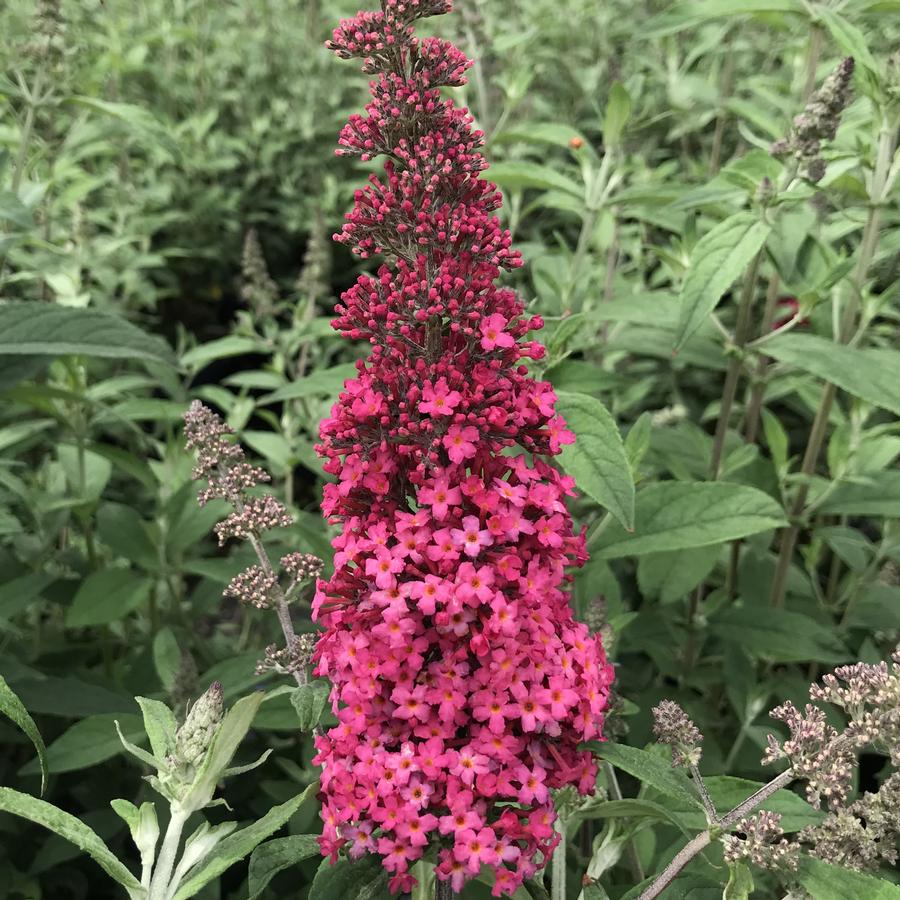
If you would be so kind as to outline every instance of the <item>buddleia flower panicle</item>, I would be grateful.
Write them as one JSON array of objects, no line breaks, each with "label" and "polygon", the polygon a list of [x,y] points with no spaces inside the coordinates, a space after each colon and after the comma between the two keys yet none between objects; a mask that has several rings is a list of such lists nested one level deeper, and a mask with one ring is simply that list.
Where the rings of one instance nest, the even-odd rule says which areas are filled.
[{"label": "buddleia flower panicle", "polygon": [[527,335],[543,325],[511,290],[497,286],[499,274],[522,264],[496,214],[502,195],[484,178],[483,135],[440,89],[464,83],[470,60],[446,40],[414,36],[415,20],[451,11],[446,0],[383,0],[381,8],[341,22],[328,45],[341,59],[357,58],[372,76],[370,104],[341,131],[338,153],[367,159],[387,155],[382,174],[370,176],[336,238],[363,259],[379,254],[388,260],[343,293],[333,325],[343,336],[372,346],[321,427],[318,452],[334,482],[326,485],[322,511],[342,530],[334,540],[334,575],[318,584],[312,612],[324,630],[316,648],[316,673],[331,679],[336,727],[316,737],[324,825],[321,847],[327,856],[376,854],[389,872],[392,892],[409,892],[416,883],[410,869],[432,846],[438,878],[458,891],[486,866],[494,876],[494,895],[510,894],[543,866],[558,841],[551,791],[569,786],[590,794],[596,781],[596,764],[581,743],[601,736],[612,673],[600,638],[574,620],[569,605],[570,568],[586,562],[585,533],[576,533],[566,505],[575,484],[549,462],[574,437],[556,411],[553,387],[530,376],[524,361],[543,358],[544,348]]}]

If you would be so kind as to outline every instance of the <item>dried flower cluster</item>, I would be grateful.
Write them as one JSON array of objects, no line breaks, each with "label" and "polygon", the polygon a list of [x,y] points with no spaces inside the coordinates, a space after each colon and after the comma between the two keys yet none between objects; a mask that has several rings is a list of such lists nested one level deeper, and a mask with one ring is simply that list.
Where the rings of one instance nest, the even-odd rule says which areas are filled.
[{"label": "dried flower cluster", "polygon": [[841,708],[849,721],[842,733],[828,723],[824,710],[809,703],[802,714],[790,701],[774,710],[771,716],[786,723],[790,737],[782,743],[770,734],[764,762],[769,763],[786,757],[798,778],[807,780],[807,795],[810,802],[818,808],[823,797],[833,810],[845,802],[851,786],[857,751],[867,745],[886,752],[895,766],[900,762],[900,650],[892,655],[893,667],[885,662],[874,664],[859,663],[838,668],[831,674],[824,676],[822,685],[813,685],[810,690],[810,700],[827,702]]},{"label": "dried flower cluster", "polygon": [[[840,667],[810,688],[810,699],[840,708],[847,722],[840,730],[829,723],[824,710],[810,702],[802,712],[788,701],[770,714],[789,728],[789,737],[782,742],[770,734],[764,763],[786,759],[791,767],[758,792],[758,804],[794,779],[806,781],[807,798],[818,809],[824,799],[830,810],[819,823],[804,828],[792,842],[784,837],[780,815],[766,810],[741,818],[734,827],[736,833],[722,837],[727,861],[746,860],[758,866],[787,874],[797,868],[801,850],[828,862],[849,868],[874,870],[897,862],[900,833],[900,772],[888,774],[877,793],[868,793],[846,806],[860,749],[869,748],[886,754],[895,767],[900,765],[900,648],[892,656],[892,663],[856,664]],[[671,746],[675,765],[690,765],[692,757],[699,761],[700,733],[681,708],[673,701],[663,701],[654,711],[656,737]],[[712,823],[735,823],[739,814],[753,808],[753,804],[746,803]]]},{"label": "dried flower cluster", "polygon": [[854,869],[876,869],[883,864],[895,865],[898,858],[897,842],[900,835],[900,774],[894,773],[887,778],[876,793],[867,793],[847,807],[828,814],[821,823],[804,829],[799,836],[812,855],[832,863]]},{"label": "dried flower cluster", "polygon": [[752,816],[741,820],[736,827],[737,834],[727,835],[723,838],[725,859],[730,862],[744,859],[762,868],[775,869],[781,868],[796,869],[799,861],[798,847],[787,840],[781,827],[781,814],[769,811],[761,811]]},{"label": "dried flower cluster", "polygon": [[[187,448],[196,451],[197,462],[192,476],[207,481],[207,487],[199,493],[200,504],[204,504],[215,498],[225,499],[234,510],[214,528],[221,546],[230,538],[247,539],[260,560],[234,577],[226,588],[225,595],[258,608],[281,608],[280,618],[289,617],[284,606],[297,597],[300,588],[318,577],[322,571],[322,561],[310,554],[290,552],[280,560],[281,577],[276,571],[261,543],[261,535],[271,528],[291,526],[293,519],[283,504],[270,494],[250,493],[270,478],[265,471],[248,463],[239,444],[234,441],[232,429],[218,416],[198,401],[194,401],[184,417]],[[270,646],[259,669],[294,674],[305,673],[311,657],[310,648],[290,630],[286,631],[287,646],[281,650]]]},{"label": "dried flower cluster", "polygon": [[842,61],[810,99],[802,113],[795,117],[789,136],[776,142],[770,150],[776,155],[792,155],[806,170],[807,177],[814,182],[820,181],[825,173],[825,163],[820,155],[823,141],[834,139],[844,110],[852,99],[851,82],[854,69],[854,58],[848,57]]},{"label": "dried flower cluster", "polygon": [[654,719],[653,731],[659,742],[668,745],[671,749],[673,765],[680,767],[698,766],[702,756],[701,744],[703,740],[701,732],[680,706],[673,701],[664,700],[651,711]]},{"label": "dried flower cluster", "polygon": [[485,865],[495,874],[494,894],[510,893],[543,864],[557,841],[550,790],[572,784],[589,793],[595,784],[596,766],[578,744],[600,734],[612,674],[600,641],[573,619],[568,604],[566,567],[585,560],[584,534],[575,535],[565,501],[575,485],[543,459],[574,439],[557,414],[551,385],[530,379],[523,358],[541,358],[543,348],[522,338],[542,321],[522,318],[523,306],[514,293],[494,286],[501,269],[521,263],[495,213],[501,195],[478,175],[486,166],[469,114],[441,97],[440,87],[461,84],[470,61],[443,39],[416,40],[411,26],[416,19],[450,11],[448,0],[382,0],[382,10],[342,21],[328,46],[342,58],[358,57],[374,78],[365,115],[354,115],[340,136],[341,153],[389,157],[383,179],[372,175],[338,237],[362,257],[381,252],[393,259],[344,293],[334,326],[346,337],[370,341],[373,350],[322,426],[319,451],[337,482],[326,486],[323,510],[343,528],[335,542],[335,574],[318,588],[313,613],[326,629],[317,649],[317,673],[331,678],[338,726],[316,740],[322,772],[323,852],[378,853],[391,874],[392,891],[409,891],[415,883],[409,867],[432,845],[438,847],[437,876],[458,890]]},{"label": "dried flower cluster", "polygon": [[241,296],[258,319],[266,318],[275,312],[279,299],[279,288],[269,273],[262,247],[256,229],[249,229],[245,236],[242,257],[242,270],[243,282],[241,286]]}]

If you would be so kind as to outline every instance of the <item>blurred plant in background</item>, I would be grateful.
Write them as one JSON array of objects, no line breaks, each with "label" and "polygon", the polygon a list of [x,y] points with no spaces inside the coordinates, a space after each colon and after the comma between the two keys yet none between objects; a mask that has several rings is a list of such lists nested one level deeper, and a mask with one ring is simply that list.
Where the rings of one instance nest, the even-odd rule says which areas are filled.
[{"label": "blurred plant in background", "polygon": [[[675,701],[705,737],[697,769],[715,809],[734,809],[767,783],[765,710],[790,700],[801,710],[811,681],[840,663],[886,659],[900,636],[898,263],[897,152],[900,10],[894,0],[529,1],[457,0],[458,14],[432,26],[477,61],[467,85],[453,89],[487,135],[492,177],[505,193],[505,222],[528,263],[506,279],[545,323],[547,355],[531,372],[550,381],[578,442],[559,457],[583,494],[571,512],[585,527],[592,558],[573,583],[578,614],[611,645],[620,691],[595,800],[555,797],[569,839],[548,886],[584,900],[636,897],[709,822],[701,798],[653,747],[653,708]],[[228,510],[219,500],[198,508],[179,420],[194,399],[209,405],[234,431],[295,523],[267,534],[269,553],[331,555],[330,534],[317,509],[326,475],[312,449],[318,425],[367,348],[340,340],[329,327],[336,298],[366,266],[329,240],[369,164],[330,156],[337,132],[365,88],[321,46],[338,18],[357,12],[350,0],[266,0],[262,2],[9,0],[0,10],[0,521],[0,673],[47,740],[47,801],[84,821],[120,859],[134,859],[128,825],[108,805],[123,796],[139,810],[150,800],[115,732],[139,747],[147,734],[136,696],[166,703],[182,720],[188,703],[218,680],[227,708],[267,688],[241,747],[239,765],[273,751],[255,772],[225,784],[232,813],[212,809],[209,823],[257,821],[313,784],[311,722],[322,712],[313,696],[301,722],[287,686],[254,666],[281,634],[277,618],[222,593],[255,559],[243,541],[219,549],[209,532]],[[727,863],[716,839],[667,887],[666,897],[784,897],[776,872],[743,870],[780,830],[839,866],[811,876],[805,890],[818,899],[898,895],[889,866],[865,875],[845,867],[890,862],[890,838],[880,816],[895,784],[882,746],[863,752],[841,809],[822,814],[786,788],[764,809],[782,818],[751,821]],[[321,870],[301,849],[318,822],[312,801],[289,817],[286,835],[264,842],[251,866],[235,866],[202,888],[206,899],[255,896],[351,894],[377,874],[364,863]],[[0,818],[0,899],[122,896],[63,840],[5,815]],[[42,774],[25,735],[0,718],[0,784],[36,796]],[[312,628],[301,597],[294,608],[298,633]],[[846,712],[829,710],[828,726],[843,731]],[[486,897],[491,886],[471,881],[466,896]]]}]

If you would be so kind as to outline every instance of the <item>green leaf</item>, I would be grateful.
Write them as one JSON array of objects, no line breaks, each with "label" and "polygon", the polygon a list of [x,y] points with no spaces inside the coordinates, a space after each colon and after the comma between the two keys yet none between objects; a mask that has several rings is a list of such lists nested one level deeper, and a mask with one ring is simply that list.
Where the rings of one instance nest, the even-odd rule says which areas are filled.
[{"label": "green leaf", "polygon": [[130,897],[136,899],[146,897],[146,892],[135,877],[118,859],[94,831],[73,816],[44,801],[6,787],[0,787],[0,810],[19,816],[40,825],[76,845],[102,867],[107,874],[126,889]]},{"label": "green leaf", "polygon": [[802,860],[797,878],[805,889],[817,900],[885,900],[900,900],[900,886],[865,873],[840,867],[808,856]]},{"label": "green leaf", "polygon": [[633,530],[635,511],[635,493],[632,473],[618,427],[610,414],[599,400],[584,394],[559,392],[557,410],[577,436],[575,443],[564,447],[559,457],[560,464],[566,472],[574,477],[579,488],[608,510],[626,530]]},{"label": "green leaf", "polygon": [[148,600],[153,585],[149,578],[135,575],[132,571],[121,569],[109,569],[92,573],[84,580],[76,594],[66,616],[66,627],[82,627],[108,624],[124,617],[136,609]]},{"label": "green leaf", "polygon": [[190,350],[181,355],[181,363],[186,368],[196,371],[213,361],[235,356],[251,354],[263,354],[267,352],[266,346],[260,339],[237,335],[231,335],[202,344]]},{"label": "green leaf", "polygon": [[490,171],[490,180],[505,189],[517,189],[532,188],[544,190],[558,190],[580,199],[584,199],[584,189],[576,182],[560,173],[552,167],[524,161],[509,161],[492,164]]},{"label": "green leaf", "polygon": [[611,87],[605,111],[603,125],[603,138],[605,146],[614,146],[620,143],[622,134],[631,114],[632,103],[629,94],[620,81],[614,81]]},{"label": "green leaf", "polygon": [[584,745],[589,749],[616,767],[638,779],[642,783],[690,807],[703,807],[688,779],[680,769],[673,768],[670,762],[658,755],[645,750],[624,745],[592,741]]},{"label": "green leaf", "polygon": [[139,809],[129,801],[122,799],[113,799],[111,803],[112,808],[127,824],[133,841],[140,854],[142,867],[152,866],[156,855],[156,846],[160,835],[155,806],[152,802],[144,802]]},{"label": "green leaf", "polygon": [[679,316],[674,349],[677,353],[704,322],[717,305],[722,296],[747,267],[766,240],[772,228],[751,212],[739,212],[720,223],[698,241],[691,254],[690,263],[679,296]]},{"label": "green leaf", "polygon": [[742,861],[728,862],[729,878],[722,896],[722,900],[748,900],[754,889],[754,881],[749,867]]},{"label": "green leaf", "polygon": [[302,793],[282,804],[271,808],[263,817],[252,824],[232,834],[220,842],[213,851],[181,885],[172,900],[186,900],[196,894],[207,884],[254,850],[259,844],[284,825],[288,820],[300,807],[306,799],[315,794],[319,786],[315,783],[308,787]]},{"label": "green leaf", "polygon": [[163,687],[167,692],[171,693],[177,676],[181,666],[182,655],[173,631],[170,627],[163,627],[156,635],[153,641],[152,650],[155,669]]},{"label": "green leaf", "polygon": [[178,144],[173,138],[170,129],[154,115],[146,105],[142,105],[104,100],[93,96],[71,96],[71,102],[86,107],[120,122],[137,138],[146,145],[151,141],[161,146],[172,156],[177,156],[179,152]]},{"label": "green leaf", "polygon": [[388,874],[376,856],[367,854],[357,861],[340,858],[333,865],[326,859],[321,864],[313,880],[309,894],[309,900],[387,900],[391,896],[388,890]]},{"label": "green leaf", "polygon": [[592,554],[604,559],[680,550],[717,544],[786,525],[781,508],[768,494],[748,486],[724,482],[685,482],[667,481],[653,484],[636,494],[635,532],[629,533],[617,525],[611,525],[589,546]]},{"label": "green leaf", "polygon": [[491,144],[508,143],[545,143],[563,147],[570,147],[573,137],[585,141],[583,134],[569,124],[546,122],[523,122],[506,129],[491,138]]},{"label": "green leaf", "polygon": [[72,493],[79,501],[92,502],[97,501],[107,485],[112,473],[112,464],[104,456],[86,449],[81,455],[76,446],[64,444],[57,447],[58,458]]},{"label": "green leaf", "polygon": [[[759,808],[763,810],[779,813],[782,817],[781,826],[786,833],[797,832],[808,826],[816,825],[822,820],[824,813],[817,811],[791,790],[781,789],[766,800]],[[762,787],[763,783],[729,776],[708,776],[704,779],[716,810],[721,812],[733,809]],[[670,804],[670,811],[677,816],[683,827],[696,831],[701,830],[707,827],[705,812],[692,806]]]},{"label": "green leaf", "polygon": [[900,518],[900,472],[887,471],[879,474],[877,478],[839,484],[818,509],[820,513],[831,515],[866,516],[880,516],[892,518]]},{"label": "green leaf", "polygon": [[707,577],[714,567],[720,552],[720,545],[713,544],[705,547],[642,556],[639,560],[637,574],[639,587],[644,596],[658,596],[663,604],[673,603],[691,591]]},{"label": "green leaf", "polygon": [[835,385],[856,397],[900,415],[900,352],[893,349],[862,349],[837,343],[816,335],[791,333],[766,341],[764,346],[766,354],[780,361],[797,367]]},{"label": "green leaf", "polygon": [[320,853],[317,836],[304,834],[272,839],[260,845],[253,851],[250,859],[248,880],[249,892],[248,900],[256,900],[263,892],[273,878],[282,871]]},{"label": "green leaf", "polygon": [[[81,770],[102,762],[122,752],[123,747],[116,731],[116,719],[120,724],[123,732],[128,738],[139,739],[143,733],[139,717],[130,715],[103,714],[89,717],[74,724],[48,747],[46,753],[46,764],[49,772],[58,773]],[[32,774],[40,770],[36,760],[21,768],[21,774]]]},{"label": "green leaf", "polygon": [[284,386],[260,399],[259,404],[262,405],[310,396],[337,396],[344,387],[346,380],[355,378],[358,374],[355,364],[342,364],[331,368],[314,371],[296,381]]},{"label": "green leaf", "polygon": [[0,355],[35,355],[50,356],[73,355],[133,359],[174,364],[174,357],[169,347],[161,338],[149,335],[126,320],[112,314],[90,309],[80,309],[40,303],[8,303],[0,306]]},{"label": "green leaf", "polygon": [[722,610],[713,617],[710,623],[710,631],[723,640],[731,642],[753,657],[776,662],[798,662],[817,661],[825,663],[845,663],[850,657],[849,651],[835,635],[833,626],[822,624],[808,616],[795,612],[767,607],[763,610],[758,606],[735,606]]},{"label": "green leaf", "polygon": [[863,66],[877,75],[879,68],[869,49],[865,36],[861,30],[838,13],[823,6],[816,9],[816,14],[823,22],[842,51],[848,56],[852,56],[856,64]]},{"label": "green leaf", "polygon": [[174,713],[163,702],[143,697],[137,695],[136,700],[142,710],[144,729],[150,741],[153,755],[160,759],[164,759],[174,751],[175,745],[175,737],[178,726]]},{"label": "green leaf", "polygon": [[159,552],[150,535],[151,523],[145,521],[133,507],[118,503],[104,503],[99,509],[97,515],[97,531],[104,543],[118,555],[141,566],[145,570],[153,572],[159,567]]},{"label": "green leaf", "polygon": [[315,679],[311,682],[298,687],[291,693],[291,702],[297,714],[300,730],[306,732],[312,731],[320,722],[330,691],[330,686],[326,679]]},{"label": "green leaf", "polygon": [[48,773],[45,744],[39,731],[32,718],[18,697],[10,688],[4,678],[0,675],[0,711],[15,723],[27,736],[31,741],[37,752],[41,775],[41,793],[45,792]]},{"label": "green leaf", "polygon": [[241,435],[241,442],[266,459],[269,464],[281,470],[286,470],[291,468],[293,464],[293,458],[290,445],[285,437],[279,433],[268,431],[244,431]]}]

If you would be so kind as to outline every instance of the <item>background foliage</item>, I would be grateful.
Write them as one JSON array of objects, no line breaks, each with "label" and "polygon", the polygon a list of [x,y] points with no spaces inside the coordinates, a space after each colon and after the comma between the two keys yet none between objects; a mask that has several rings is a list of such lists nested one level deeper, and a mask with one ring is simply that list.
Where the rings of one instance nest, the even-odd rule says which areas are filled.
[{"label": "background foliage", "polygon": [[[621,702],[610,737],[637,749],[650,742],[650,709],[664,696],[678,700],[705,733],[703,769],[726,805],[743,779],[762,782],[767,710],[788,697],[802,703],[809,681],[837,663],[884,658],[900,635],[898,266],[900,231],[892,165],[898,117],[897,2],[812,3],[801,0],[642,2],[459,0],[460,12],[438,25],[478,61],[463,95],[487,136],[491,173],[508,199],[504,214],[527,263],[511,280],[547,322],[542,372],[559,391],[561,411],[581,439],[561,459],[583,490],[575,512],[588,529],[592,560],[574,582],[578,614],[609,631]],[[219,410],[268,469],[299,524],[277,536],[284,547],[329,557],[328,532],[316,509],[324,476],[312,448],[318,423],[366,348],[347,346],[328,326],[335,297],[355,278],[359,264],[329,240],[367,167],[331,155],[341,121],[363,102],[363,83],[321,47],[332,25],[356,7],[336,0],[65,2],[10,0],[0,16],[0,514],[0,672],[34,717],[48,746],[48,800],[86,820],[113,848],[124,847],[127,831],[108,805],[112,798],[146,799],[112,724],[116,718],[131,741],[144,739],[134,694],[184,703],[218,678],[230,700],[264,683],[253,667],[278,630],[273,618],[222,599],[223,586],[250,560],[209,538],[222,508],[197,506],[178,421],[193,397]],[[569,876],[575,897],[586,869],[618,898],[673,854],[694,814],[670,798],[665,822],[652,810],[659,788],[643,777],[642,806],[612,807],[602,796],[570,820]],[[0,898],[114,897],[94,865],[57,837],[7,816],[0,818]],[[310,741],[286,695],[262,705],[241,755],[275,750],[251,780],[230,781],[226,798],[242,820],[257,817],[314,780]],[[848,54],[855,57],[854,96],[815,184],[769,154],[817,84]],[[41,775],[27,737],[2,720],[0,783],[37,794]],[[269,896],[305,896],[318,863],[312,858],[273,880]],[[205,889],[204,897],[246,897],[246,866]],[[695,865],[681,894],[719,883],[713,852]],[[876,789],[886,760],[874,755],[861,761],[859,789]],[[624,764],[610,792],[635,796],[642,773]],[[288,824],[293,835],[315,831],[315,805],[306,803]],[[817,814],[792,795],[785,799],[798,829]],[[303,606],[294,609],[297,631],[313,629]],[[764,875],[754,896],[777,896]]]}]

